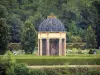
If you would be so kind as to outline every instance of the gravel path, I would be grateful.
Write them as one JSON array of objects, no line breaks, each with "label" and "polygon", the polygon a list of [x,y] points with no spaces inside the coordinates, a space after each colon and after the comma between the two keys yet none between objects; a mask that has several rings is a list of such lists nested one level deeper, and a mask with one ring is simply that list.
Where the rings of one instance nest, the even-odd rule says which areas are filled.
[{"label": "gravel path", "polygon": [[41,66],[28,66],[28,68],[34,68],[32,69],[41,68],[57,68],[70,67],[96,67],[100,68],[100,65],[52,65],[54,66],[49,65],[51,66],[47,65],[49,66],[45,65],[47,66],[43,65]]}]

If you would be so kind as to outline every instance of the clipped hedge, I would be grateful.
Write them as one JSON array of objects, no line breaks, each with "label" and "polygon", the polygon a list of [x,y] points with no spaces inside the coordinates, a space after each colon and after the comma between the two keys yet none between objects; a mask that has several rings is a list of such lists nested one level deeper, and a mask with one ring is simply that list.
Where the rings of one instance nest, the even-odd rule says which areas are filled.
[{"label": "clipped hedge", "polygon": [[67,43],[67,46],[66,44],[67,49],[77,48],[77,49],[81,48],[79,49],[85,49],[85,47],[86,43]]},{"label": "clipped hedge", "polygon": [[81,56],[77,57],[70,57],[72,56],[68,57],[34,57],[34,55],[32,59],[32,57],[28,58],[29,57],[23,58],[25,57],[17,58],[16,57],[16,62],[19,63],[24,63],[30,65],[100,65],[100,58],[96,57],[79,57]]},{"label": "clipped hedge", "polygon": [[7,48],[10,50],[22,50],[22,48],[21,43],[9,43]]},{"label": "clipped hedge", "polygon": [[[46,74],[47,75],[100,75],[100,70],[99,72],[100,68],[88,68],[84,67],[82,68],[78,67],[74,68],[75,67],[70,68],[66,67],[64,68],[46,68],[42,69]],[[40,70],[41,70],[41,69],[40,68]]]}]

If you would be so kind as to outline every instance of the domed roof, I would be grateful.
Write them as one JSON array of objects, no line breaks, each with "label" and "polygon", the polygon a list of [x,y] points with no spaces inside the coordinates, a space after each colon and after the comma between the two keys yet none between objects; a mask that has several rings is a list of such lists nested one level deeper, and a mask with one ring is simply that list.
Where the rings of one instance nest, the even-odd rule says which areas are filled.
[{"label": "domed roof", "polygon": [[61,21],[56,18],[56,15],[55,17],[52,13],[49,17],[48,15],[48,18],[41,23],[38,30],[40,32],[64,32],[65,30],[64,26]]}]

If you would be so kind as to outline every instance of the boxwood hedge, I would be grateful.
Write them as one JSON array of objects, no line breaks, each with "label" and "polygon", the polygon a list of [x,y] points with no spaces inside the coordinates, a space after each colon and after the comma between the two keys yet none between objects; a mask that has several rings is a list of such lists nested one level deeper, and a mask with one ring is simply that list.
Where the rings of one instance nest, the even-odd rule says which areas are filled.
[{"label": "boxwood hedge", "polygon": [[64,56],[58,57],[60,56],[56,57],[58,56],[16,56],[15,58],[17,63],[24,63],[30,65],[100,65],[100,59],[99,55],[90,55],[84,56],[86,55],[81,55],[73,56],[75,55],[70,56],[72,55],[68,56]]}]

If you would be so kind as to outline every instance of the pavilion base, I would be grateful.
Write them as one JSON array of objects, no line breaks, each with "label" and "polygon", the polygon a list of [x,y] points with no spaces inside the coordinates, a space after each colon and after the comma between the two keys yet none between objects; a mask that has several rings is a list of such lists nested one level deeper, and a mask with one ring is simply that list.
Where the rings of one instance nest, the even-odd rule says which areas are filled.
[{"label": "pavilion base", "polygon": [[[44,55],[51,56],[56,56],[54,55],[61,56],[65,56],[66,54],[66,33],[64,32],[48,33],[48,32],[43,33],[41,32],[42,33],[38,33],[38,55],[40,56]],[[56,35],[56,36],[55,37],[55,35]]]}]

